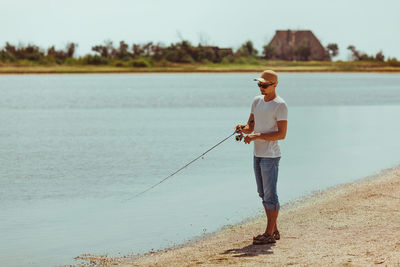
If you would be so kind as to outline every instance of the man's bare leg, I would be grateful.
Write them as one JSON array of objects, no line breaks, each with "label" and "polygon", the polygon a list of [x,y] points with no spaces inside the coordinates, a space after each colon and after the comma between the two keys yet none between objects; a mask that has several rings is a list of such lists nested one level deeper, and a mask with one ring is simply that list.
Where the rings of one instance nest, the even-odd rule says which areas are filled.
[{"label": "man's bare leg", "polygon": [[269,233],[267,234],[272,235],[273,233],[274,232],[278,230],[277,225],[277,219],[279,211],[280,210],[268,210],[264,205],[265,213],[266,211],[267,220],[267,224],[266,233]]}]

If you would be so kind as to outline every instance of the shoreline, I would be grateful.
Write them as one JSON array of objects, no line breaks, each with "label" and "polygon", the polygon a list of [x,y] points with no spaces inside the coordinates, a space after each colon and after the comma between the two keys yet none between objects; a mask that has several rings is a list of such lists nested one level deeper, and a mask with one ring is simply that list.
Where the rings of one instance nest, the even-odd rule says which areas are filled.
[{"label": "shoreline", "polygon": [[[13,76],[46,75],[135,75],[135,74],[139,75],[148,74],[146,75],[163,74],[231,74],[258,73],[263,70],[254,70],[250,71],[246,70],[240,71],[233,71],[229,70],[225,71],[171,71],[119,71],[99,72],[95,71],[91,72],[0,72],[0,77],[5,76]],[[394,74],[392,75],[400,74],[400,70],[392,71],[378,71],[374,70],[368,71],[345,71],[341,70],[337,71],[323,71],[319,70],[311,71],[308,70],[294,71],[281,70],[277,69],[276,71],[280,73],[291,74],[356,74]]]},{"label": "shoreline", "polygon": [[228,65],[224,66],[190,65],[179,65],[163,67],[134,68],[128,67],[104,66],[65,66],[61,65],[49,66],[36,66],[0,65],[0,75],[8,75],[13,74],[17,75],[36,74],[109,74],[160,73],[253,73],[262,71],[266,69],[272,69],[277,72],[286,73],[400,73],[400,66],[388,66],[372,65],[349,62],[342,64],[320,65],[320,63],[301,64],[301,63],[273,63],[262,65]]},{"label": "shoreline", "polygon": [[105,255],[96,255],[84,254],[75,258],[83,266],[111,265],[126,266],[224,266],[229,265],[252,266],[269,265],[273,266],[292,265],[338,265],[361,266],[377,264],[400,266],[400,198],[400,165],[352,182],[341,184],[308,194],[283,205],[278,218],[278,227],[281,233],[281,238],[276,244],[256,246],[252,245],[251,240],[252,236],[264,230],[265,226],[265,216],[250,218],[238,224],[226,226],[215,232],[199,237],[180,245],[156,251],[151,251],[143,254],[118,257],[109,257]]}]

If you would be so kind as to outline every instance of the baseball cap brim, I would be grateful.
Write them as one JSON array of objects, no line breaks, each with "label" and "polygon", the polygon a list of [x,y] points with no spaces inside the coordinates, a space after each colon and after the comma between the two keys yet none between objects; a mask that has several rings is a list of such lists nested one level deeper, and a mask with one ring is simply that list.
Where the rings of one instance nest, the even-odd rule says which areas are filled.
[{"label": "baseball cap brim", "polygon": [[267,83],[270,81],[268,81],[263,78],[254,78],[254,81],[258,81],[262,83]]}]

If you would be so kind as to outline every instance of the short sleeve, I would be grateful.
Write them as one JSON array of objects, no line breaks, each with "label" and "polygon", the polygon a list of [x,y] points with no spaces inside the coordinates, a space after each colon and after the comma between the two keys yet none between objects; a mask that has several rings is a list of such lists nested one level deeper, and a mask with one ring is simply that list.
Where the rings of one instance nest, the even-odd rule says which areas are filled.
[{"label": "short sleeve", "polygon": [[256,105],[257,103],[257,96],[253,101],[251,108],[251,113],[254,114]]},{"label": "short sleeve", "polygon": [[279,121],[287,120],[288,115],[288,111],[286,103],[281,103],[278,107],[276,117],[278,122]]}]

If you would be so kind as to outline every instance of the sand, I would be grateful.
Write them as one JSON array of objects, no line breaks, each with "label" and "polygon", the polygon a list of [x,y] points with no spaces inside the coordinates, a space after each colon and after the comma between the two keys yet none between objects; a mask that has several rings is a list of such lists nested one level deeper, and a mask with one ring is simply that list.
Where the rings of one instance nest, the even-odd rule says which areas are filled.
[{"label": "sand", "polygon": [[87,260],[87,264],[106,266],[259,266],[370,266],[374,265],[385,266],[400,266],[400,166],[398,166],[362,180],[328,189],[314,194],[302,200],[284,205],[281,209],[278,219],[278,227],[282,237],[275,244],[267,245],[252,245],[252,236],[263,232],[265,228],[265,216],[241,224],[226,228],[202,239],[182,246],[136,256],[127,256],[119,258],[113,258],[104,256],[83,255],[77,259]]}]

